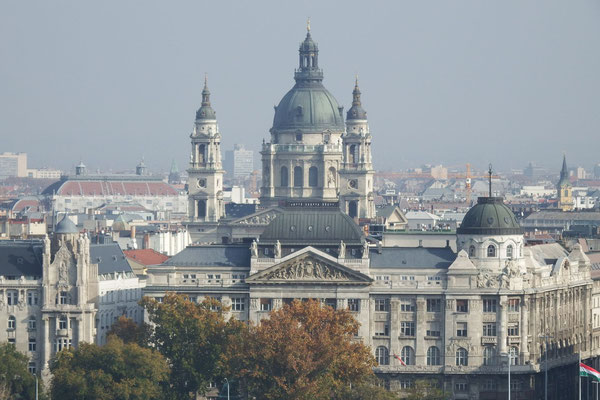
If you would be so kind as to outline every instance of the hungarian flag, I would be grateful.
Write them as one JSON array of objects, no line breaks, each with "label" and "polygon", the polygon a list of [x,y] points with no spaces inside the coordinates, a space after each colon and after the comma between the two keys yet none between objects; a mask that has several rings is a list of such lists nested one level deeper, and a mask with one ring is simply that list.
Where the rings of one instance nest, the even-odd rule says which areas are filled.
[{"label": "hungarian flag", "polygon": [[580,376],[582,376],[592,378],[598,381],[600,381],[600,372],[582,363],[580,363]]},{"label": "hungarian flag", "polygon": [[[406,365],[403,361],[398,355],[394,353],[393,356],[395,358],[399,361],[401,365],[406,366]],[[597,371],[596,372],[597,374]]]}]

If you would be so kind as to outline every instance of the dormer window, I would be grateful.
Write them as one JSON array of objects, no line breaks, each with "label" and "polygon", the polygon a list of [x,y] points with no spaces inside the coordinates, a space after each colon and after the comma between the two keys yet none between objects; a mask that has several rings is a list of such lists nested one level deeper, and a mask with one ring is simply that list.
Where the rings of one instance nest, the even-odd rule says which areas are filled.
[{"label": "dormer window", "polygon": [[496,257],[496,247],[493,245],[489,245],[487,249],[487,257]]},{"label": "dormer window", "polygon": [[469,257],[475,257],[476,251],[475,246],[471,245],[469,248]]},{"label": "dormer window", "polygon": [[506,254],[507,258],[513,258],[513,247],[512,245],[508,245],[506,249]]}]

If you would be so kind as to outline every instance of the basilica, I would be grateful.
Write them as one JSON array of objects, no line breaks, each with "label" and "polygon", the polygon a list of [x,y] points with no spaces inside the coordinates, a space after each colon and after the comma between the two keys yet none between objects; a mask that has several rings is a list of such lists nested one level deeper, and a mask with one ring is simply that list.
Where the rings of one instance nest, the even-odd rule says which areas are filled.
[{"label": "basilica", "polygon": [[[521,228],[502,198],[482,196],[466,215],[455,236],[455,243],[437,247],[384,247],[382,242],[369,242],[357,222],[375,217],[370,131],[357,81],[354,88],[351,108],[346,113],[323,84],[324,73],[319,64],[319,51],[309,29],[299,49],[299,64],[294,74],[295,83],[276,107],[269,140],[262,144],[262,182],[259,212],[232,219],[224,213],[219,129],[206,84],[191,137],[192,149],[188,183],[190,232],[195,232],[198,241],[163,264],[149,268],[145,294],[160,299],[168,291],[186,294],[194,301],[213,296],[229,306],[231,317],[257,322],[293,299],[320,299],[326,306],[350,310],[361,324],[357,338],[370,345],[378,363],[375,372],[391,390],[407,389],[423,378],[440,386],[456,399],[505,399],[509,388],[514,399],[541,398],[547,384],[551,399],[574,398],[577,390],[576,372],[571,371],[579,358],[596,363],[600,331],[592,321],[600,320],[600,292],[591,277],[591,261],[578,245],[568,251],[558,244],[527,246]],[[549,369],[549,381],[544,379],[544,369]]]}]

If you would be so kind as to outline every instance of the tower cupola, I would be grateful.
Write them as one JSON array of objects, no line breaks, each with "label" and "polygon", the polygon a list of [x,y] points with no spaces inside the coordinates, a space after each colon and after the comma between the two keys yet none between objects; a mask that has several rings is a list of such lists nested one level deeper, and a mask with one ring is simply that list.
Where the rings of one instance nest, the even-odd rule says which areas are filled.
[{"label": "tower cupola", "polygon": [[202,101],[201,106],[198,110],[196,114],[196,120],[216,120],[216,113],[213,109],[211,105],[210,98],[210,92],[207,85],[207,79],[205,75],[204,87],[202,93]]},{"label": "tower cupola", "polygon": [[310,30],[310,20],[307,23],[307,32],[306,37],[300,45],[299,52],[299,67],[295,73],[295,79],[297,83],[302,83],[300,82],[309,83],[315,81],[319,82],[323,80],[323,71],[318,66],[318,45],[312,38]]},{"label": "tower cupola", "polygon": [[358,84],[358,76],[355,82],[355,86],[353,92],[353,99],[351,108],[347,111],[347,120],[367,120],[367,115],[366,111],[362,108],[361,99],[361,93]]}]

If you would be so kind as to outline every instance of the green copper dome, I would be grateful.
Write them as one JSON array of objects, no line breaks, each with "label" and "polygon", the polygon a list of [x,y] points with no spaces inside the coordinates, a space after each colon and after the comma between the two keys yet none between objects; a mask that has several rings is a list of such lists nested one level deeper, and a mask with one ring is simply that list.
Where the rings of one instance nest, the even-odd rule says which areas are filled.
[{"label": "green copper dome", "polygon": [[335,130],[344,130],[344,125],[342,109],[334,97],[322,84],[323,73],[318,64],[318,46],[312,39],[309,30],[305,40],[301,43],[299,51],[299,67],[295,72],[296,84],[282,99],[276,108],[273,124],[273,131],[290,130],[300,130],[306,132],[321,132],[328,129]]},{"label": "green copper dome", "polygon": [[503,202],[502,197],[479,197],[477,204],[468,211],[463,220],[461,225],[457,230],[457,234],[474,234],[497,235],[511,235],[522,234],[522,231],[513,213]]}]

